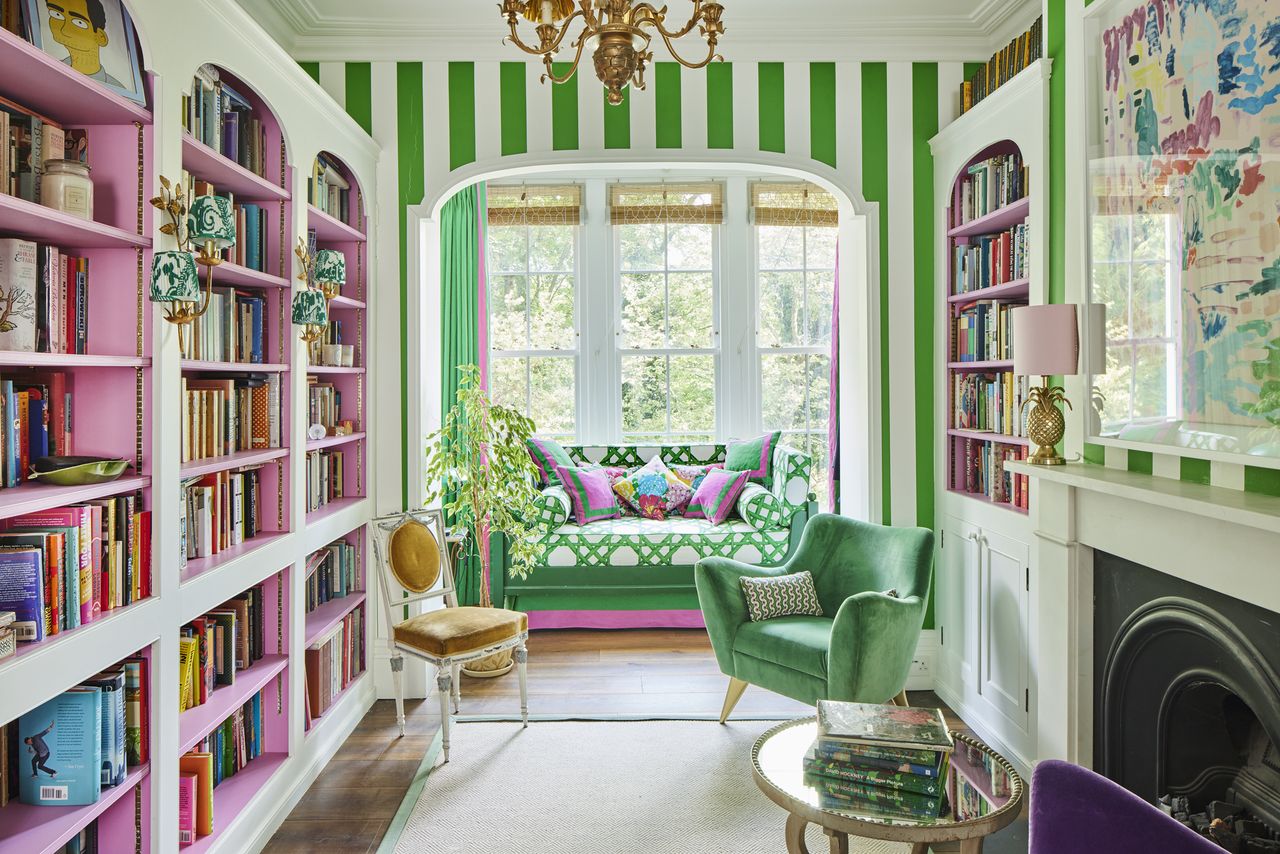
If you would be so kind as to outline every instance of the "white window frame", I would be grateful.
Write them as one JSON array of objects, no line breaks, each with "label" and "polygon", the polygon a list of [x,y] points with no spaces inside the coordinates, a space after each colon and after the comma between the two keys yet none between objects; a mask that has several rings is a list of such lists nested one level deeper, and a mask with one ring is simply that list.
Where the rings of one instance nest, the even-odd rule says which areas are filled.
[{"label": "white window frame", "polygon": [[669,393],[666,408],[667,430],[663,433],[626,434],[623,427],[622,366],[625,357],[664,357],[668,359],[668,393],[670,386],[670,357],[708,355],[712,357],[714,374],[713,387],[714,418],[708,441],[714,443],[722,437],[724,369],[722,356],[721,313],[721,281],[723,262],[721,251],[723,225],[706,225],[712,230],[712,287],[711,302],[713,347],[671,347],[669,339],[669,278],[672,273],[705,273],[705,270],[670,270],[668,256],[671,224],[664,225],[663,270],[626,270],[631,274],[662,274],[664,287],[665,348],[632,348],[625,345],[623,327],[622,260],[620,230],[623,226],[610,224],[611,268],[613,306],[614,368],[617,381],[613,386],[613,436],[623,443],[666,444],[673,436],[684,437],[690,433],[671,429],[671,409]]},{"label": "white window frame", "polygon": [[[571,438],[574,443],[578,442],[583,432],[582,389],[584,379],[581,355],[583,316],[585,302],[582,272],[583,268],[584,224],[574,226],[544,226],[523,225],[526,232],[525,269],[523,273],[526,282],[525,318],[526,342],[531,330],[531,302],[528,298],[528,279],[535,275],[564,273],[569,271],[534,271],[530,269],[532,244],[528,232],[536,228],[569,228],[572,232],[574,307],[574,326],[572,330],[572,348],[543,348],[499,349],[495,347],[495,340],[490,334],[488,358],[490,374],[499,359],[526,358],[526,397],[523,412],[528,415],[531,408],[531,360],[537,358],[564,358],[572,360],[575,390],[574,428]],[[501,271],[496,268],[489,250],[488,233],[494,228],[515,228],[520,226],[490,226],[485,229],[485,254],[486,288],[490,279],[508,275],[517,275],[517,271]],[[486,293],[486,325],[492,330],[492,294]],[[568,438],[569,434],[539,434],[551,437]]]}]

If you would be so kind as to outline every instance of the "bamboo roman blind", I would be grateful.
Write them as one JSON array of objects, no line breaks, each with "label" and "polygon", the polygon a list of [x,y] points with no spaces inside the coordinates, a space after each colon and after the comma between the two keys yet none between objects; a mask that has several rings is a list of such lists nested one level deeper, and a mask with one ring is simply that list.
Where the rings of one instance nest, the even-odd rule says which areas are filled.
[{"label": "bamboo roman blind", "polygon": [[723,188],[718,182],[700,183],[616,184],[610,186],[610,211],[612,224],[721,224],[724,219]]},{"label": "bamboo roman blind", "polygon": [[838,207],[835,197],[816,185],[806,182],[769,182],[761,181],[751,184],[751,201],[752,223],[762,226],[838,226]]},{"label": "bamboo roman blind", "polygon": [[581,222],[582,194],[580,185],[538,185],[534,186],[516,185],[487,185],[487,221],[490,226],[578,226]]}]

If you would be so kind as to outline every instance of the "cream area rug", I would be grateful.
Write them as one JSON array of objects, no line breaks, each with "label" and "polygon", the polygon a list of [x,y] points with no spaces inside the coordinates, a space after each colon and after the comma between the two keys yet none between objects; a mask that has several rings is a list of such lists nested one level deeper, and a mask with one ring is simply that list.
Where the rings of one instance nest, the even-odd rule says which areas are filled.
[{"label": "cream area rug", "polygon": [[[452,728],[450,763],[431,767],[437,758],[429,754],[380,850],[402,854],[684,854],[785,854],[784,828],[786,813],[761,794],[751,776],[750,753],[753,742],[774,721],[738,721],[722,726],[713,721],[532,721],[526,730],[511,722],[459,723]],[[871,854],[906,854],[908,845],[850,838],[851,850]],[[807,844],[812,852],[827,852],[829,843],[818,828],[809,826]]]}]

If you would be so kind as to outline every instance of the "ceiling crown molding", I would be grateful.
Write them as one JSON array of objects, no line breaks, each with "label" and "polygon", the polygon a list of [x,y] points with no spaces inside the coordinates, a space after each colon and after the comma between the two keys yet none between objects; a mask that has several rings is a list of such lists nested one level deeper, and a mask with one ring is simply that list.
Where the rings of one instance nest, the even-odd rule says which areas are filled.
[{"label": "ceiling crown molding", "polygon": [[[757,21],[732,23],[722,44],[727,59],[748,58],[752,61],[812,60],[838,61],[927,59],[941,61],[984,59],[1032,22],[1041,10],[1035,0],[984,0],[973,11],[926,16],[883,16],[832,26],[773,26]],[[493,27],[470,24],[447,24],[322,14],[311,0],[238,0],[291,55],[302,61],[417,60],[447,61],[460,60],[496,61],[512,59],[512,47],[502,44],[502,30],[495,14]]]}]

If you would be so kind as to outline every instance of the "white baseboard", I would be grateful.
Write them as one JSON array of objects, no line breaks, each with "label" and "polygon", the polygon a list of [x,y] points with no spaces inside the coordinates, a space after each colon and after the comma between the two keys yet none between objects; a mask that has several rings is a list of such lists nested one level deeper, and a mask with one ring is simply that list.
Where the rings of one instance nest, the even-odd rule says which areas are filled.
[{"label": "white baseboard", "polygon": [[937,634],[934,629],[922,630],[912,662],[911,671],[906,684],[906,689],[910,691],[929,690],[935,690],[935,675],[938,658],[938,651]]}]

